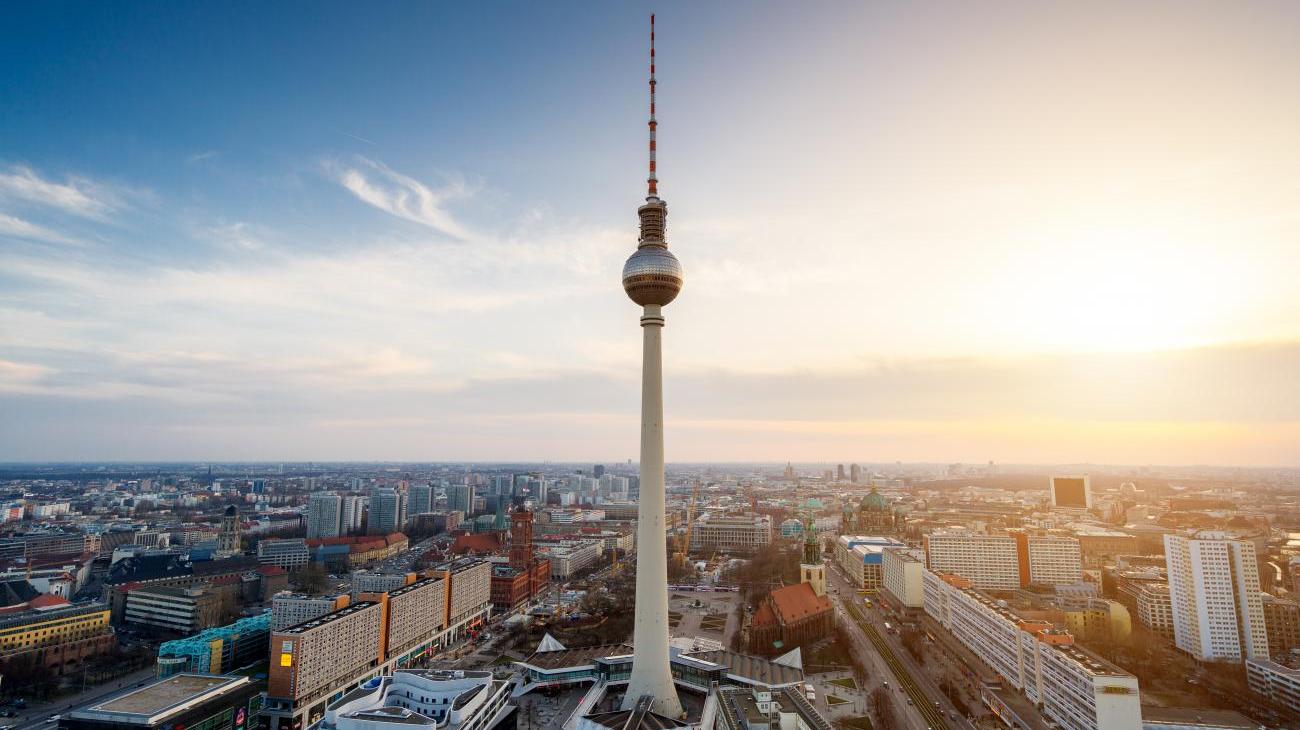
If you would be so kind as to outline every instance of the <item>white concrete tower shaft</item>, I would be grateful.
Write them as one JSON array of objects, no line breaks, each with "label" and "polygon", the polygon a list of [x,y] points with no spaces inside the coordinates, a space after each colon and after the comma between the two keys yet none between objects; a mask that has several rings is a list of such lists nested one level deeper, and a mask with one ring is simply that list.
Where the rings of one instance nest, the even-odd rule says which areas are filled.
[{"label": "white concrete tower shaft", "polygon": [[658,305],[646,305],[641,321],[643,340],[643,368],[640,461],[640,499],[638,511],[636,604],[635,608],[633,668],[623,705],[630,710],[641,695],[653,695],[653,711],[669,717],[677,717],[683,712],[670,671],[667,578],[663,423],[662,336],[664,321]]}]

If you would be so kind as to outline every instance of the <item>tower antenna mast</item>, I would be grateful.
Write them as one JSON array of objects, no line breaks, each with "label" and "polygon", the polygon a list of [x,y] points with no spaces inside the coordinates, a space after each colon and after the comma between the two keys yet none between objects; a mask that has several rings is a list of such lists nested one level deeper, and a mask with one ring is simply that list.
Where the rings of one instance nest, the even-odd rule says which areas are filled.
[{"label": "tower antenna mast", "polygon": [[656,89],[655,66],[655,17],[653,13],[650,17],[650,65],[649,88],[650,114],[648,123],[649,135],[649,167],[648,188],[648,199],[657,198],[656,139],[657,123],[655,111],[655,93]]}]

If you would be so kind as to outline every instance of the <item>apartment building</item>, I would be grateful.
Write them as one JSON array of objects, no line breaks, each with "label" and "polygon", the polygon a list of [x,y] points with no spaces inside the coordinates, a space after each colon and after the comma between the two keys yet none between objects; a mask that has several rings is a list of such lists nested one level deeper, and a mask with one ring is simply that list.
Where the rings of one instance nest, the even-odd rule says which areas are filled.
[{"label": "apartment building", "polygon": [[410,665],[431,651],[442,649],[483,625],[490,612],[490,564],[483,560],[468,558],[443,565],[420,578],[412,576],[390,592],[359,593],[356,602],[306,622],[271,632],[271,666],[265,710],[271,730],[291,730],[310,726],[322,720],[328,700],[371,679]]},{"label": "apartment building", "polygon": [[1017,532],[1012,534],[1016,538],[1022,585],[1064,585],[1080,582],[1082,578],[1082,553],[1079,540],[1072,537],[1049,535],[1030,535],[1024,532]]},{"label": "apartment building", "polygon": [[[445,619],[448,607],[449,580],[444,574],[422,579],[388,593],[388,621],[387,652],[391,655],[401,654],[420,644],[429,642],[446,627]],[[461,590],[472,581],[472,575],[467,575],[462,580]]]},{"label": "apartment building", "polygon": [[1168,640],[1173,640],[1175,635],[1172,605],[1168,583],[1163,582],[1145,582],[1137,584],[1135,592],[1138,622],[1152,632]]},{"label": "apartment building", "polygon": [[1003,680],[1039,707],[1045,718],[1068,730],[1138,730],[1142,727],[1138,681],[1134,676],[1074,645],[1074,636],[1044,621],[1024,619],[974,587],[972,581],[959,576],[938,574],[928,570],[923,574],[924,610],[998,673]]},{"label": "apartment building", "polygon": [[990,535],[965,531],[936,531],[926,536],[924,541],[927,560],[927,569],[935,573],[956,574],[968,579],[977,589],[1015,589],[1021,586],[1020,562],[1016,539],[1009,535]]},{"label": "apartment building", "polygon": [[1253,543],[1228,539],[1221,533],[1204,532],[1195,537],[1164,535],[1164,542],[1176,647],[1201,661],[1259,659],[1269,659],[1268,644],[1255,550]]},{"label": "apartment building", "polygon": [[923,550],[893,547],[883,549],[881,563],[882,583],[885,595],[895,601],[906,609],[921,609],[924,604],[923,575],[925,568],[925,554]]},{"label": "apartment building", "polygon": [[270,624],[270,631],[276,631],[311,620],[346,607],[350,602],[350,597],[347,593],[330,596],[313,596],[285,591],[273,596]]},{"label": "apartment building", "polygon": [[338,537],[347,533],[342,527],[343,498],[339,495],[316,493],[309,496],[307,508],[307,526],[306,537],[311,539]]},{"label": "apartment building", "polygon": [[1078,539],[1055,535],[1032,534],[1019,529],[1008,534],[986,534],[960,530],[933,532],[925,538],[928,569],[937,572],[958,574],[971,580],[981,590],[1009,590],[1033,584],[1044,585],[1066,585],[1082,581],[1082,553]]},{"label": "apartment building", "polygon": [[343,609],[288,628],[273,632],[270,645],[271,655],[267,693],[267,711],[280,722],[279,727],[307,727],[323,716],[326,702],[331,694],[367,676],[384,663],[383,648],[386,604],[382,601],[360,601]]}]

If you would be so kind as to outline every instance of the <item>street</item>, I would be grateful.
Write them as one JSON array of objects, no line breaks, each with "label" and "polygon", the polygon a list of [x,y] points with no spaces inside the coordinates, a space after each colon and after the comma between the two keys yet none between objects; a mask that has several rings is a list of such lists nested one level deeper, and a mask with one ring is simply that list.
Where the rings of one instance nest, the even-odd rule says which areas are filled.
[{"label": "street", "polygon": [[99,700],[128,688],[150,681],[155,677],[156,669],[153,665],[104,684],[89,687],[83,692],[58,698],[49,702],[33,702],[16,718],[6,718],[7,722],[0,723],[11,725],[16,730],[24,730],[46,726],[48,718],[56,714],[63,715],[73,709]]},{"label": "street", "polygon": [[[856,589],[838,569],[834,567],[827,571],[832,590],[831,595],[840,618],[857,644],[854,649],[861,657],[870,657],[880,677],[889,677],[891,695],[896,716],[902,718],[906,726],[915,730],[956,728],[960,730],[973,730],[972,725],[960,715],[948,699],[910,660],[905,651],[901,651],[886,638],[878,611],[864,608]],[[873,683],[865,689],[869,693],[877,685]]]}]

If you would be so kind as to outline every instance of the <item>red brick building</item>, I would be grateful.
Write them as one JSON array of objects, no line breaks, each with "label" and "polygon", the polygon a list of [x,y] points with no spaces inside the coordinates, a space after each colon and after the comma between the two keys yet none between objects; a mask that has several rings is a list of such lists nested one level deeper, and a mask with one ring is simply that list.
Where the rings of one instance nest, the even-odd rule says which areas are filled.
[{"label": "red brick building", "polygon": [[513,611],[539,595],[548,588],[550,577],[550,560],[536,556],[532,540],[533,528],[533,514],[521,508],[512,513],[509,558],[506,564],[495,564],[491,581],[492,602],[495,610]]}]

